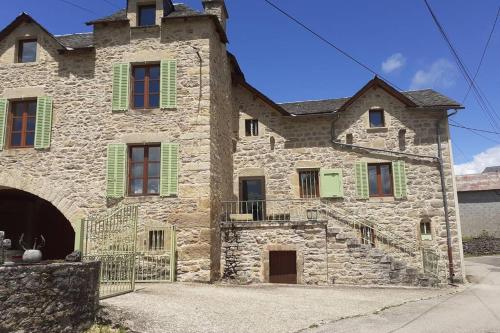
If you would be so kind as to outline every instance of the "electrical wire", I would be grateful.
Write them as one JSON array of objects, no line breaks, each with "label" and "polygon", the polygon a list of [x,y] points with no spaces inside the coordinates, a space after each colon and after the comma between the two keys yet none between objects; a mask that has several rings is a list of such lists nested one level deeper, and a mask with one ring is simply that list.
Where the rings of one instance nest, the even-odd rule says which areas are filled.
[{"label": "electrical wire", "polygon": [[57,0],[59,1],[66,4],[74,7],[84,11],[88,12],[92,14],[99,15],[98,13],[92,10],[74,3],[67,0]]},{"label": "electrical wire", "polygon": [[455,123],[456,124],[450,124],[450,126],[466,129],[474,131],[486,133],[493,134],[499,134],[500,136],[500,132],[497,132],[485,130],[473,128],[467,127],[460,124],[455,121],[451,120],[449,121],[451,121]]},{"label": "electrical wire", "polygon": [[[473,134],[474,134],[487,140],[495,143],[500,144],[500,141],[498,141],[494,139],[488,137],[474,130],[468,128],[458,127],[469,131]],[[459,126],[450,125],[450,126],[457,127]]]},{"label": "electrical wire", "polygon": [[[491,30],[486,43],[479,63],[472,81],[476,82],[475,81],[479,73],[484,60],[491,40],[500,16],[500,7],[499,7]],[[471,90],[471,86],[469,86],[466,94],[463,100],[464,104],[468,97]]]},{"label": "electrical wire", "polygon": [[104,2],[105,2],[111,6],[117,9],[123,9],[109,0],[104,0]]}]

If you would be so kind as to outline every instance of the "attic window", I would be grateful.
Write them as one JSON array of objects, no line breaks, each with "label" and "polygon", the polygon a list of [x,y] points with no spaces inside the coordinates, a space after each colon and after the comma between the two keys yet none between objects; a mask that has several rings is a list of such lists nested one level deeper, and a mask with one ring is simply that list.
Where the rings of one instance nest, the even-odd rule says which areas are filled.
[{"label": "attic window", "polygon": [[380,108],[374,108],[369,110],[369,116],[370,128],[378,128],[385,127],[384,110]]},{"label": "attic window", "polygon": [[18,46],[18,63],[23,63],[36,62],[37,50],[37,40],[35,39],[29,39],[27,40],[20,40]]},{"label": "attic window", "polygon": [[152,26],[156,24],[156,5],[140,5],[142,6],[138,6],[138,26]]}]

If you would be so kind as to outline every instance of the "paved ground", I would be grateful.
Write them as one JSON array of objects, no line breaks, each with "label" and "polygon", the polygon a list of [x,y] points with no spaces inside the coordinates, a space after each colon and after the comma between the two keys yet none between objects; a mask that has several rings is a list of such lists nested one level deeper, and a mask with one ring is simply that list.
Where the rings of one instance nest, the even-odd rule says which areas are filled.
[{"label": "paved ground", "polygon": [[372,313],[383,308],[402,304],[406,302],[447,294],[454,290],[410,289],[392,289],[370,288],[281,286],[271,285],[247,286],[233,286],[186,284],[166,284],[162,285],[142,285],[137,292],[128,294],[103,301],[103,305],[112,306],[111,314],[119,314],[125,326],[142,333],[177,332],[222,332],[227,333],[250,332],[254,333],[263,332],[296,332],[321,324],[349,316]]},{"label": "paved ground", "polygon": [[332,323],[310,331],[315,333],[338,332],[381,332],[385,333],[392,332],[455,332],[500,332],[500,256],[470,258],[466,260],[467,274],[471,283],[464,292],[409,304],[387,310],[377,314],[342,320]]}]

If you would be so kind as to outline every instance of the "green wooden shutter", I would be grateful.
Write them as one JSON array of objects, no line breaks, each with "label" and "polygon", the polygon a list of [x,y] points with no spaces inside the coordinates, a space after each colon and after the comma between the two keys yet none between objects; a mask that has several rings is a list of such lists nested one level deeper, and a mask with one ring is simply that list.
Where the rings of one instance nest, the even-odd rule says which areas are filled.
[{"label": "green wooden shutter", "polygon": [[407,194],[407,182],[405,168],[405,161],[394,161],[392,164],[392,169],[394,184],[394,197],[397,199],[401,199],[406,198]]},{"label": "green wooden shutter", "polygon": [[113,64],[113,82],[112,111],[127,111],[129,107],[129,88],[130,68],[130,64],[126,63],[120,64]]},{"label": "green wooden shutter", "polygon": [[177,105],[177,60],[162,60],[161,63],[160,93],[160,108],[175,108]]},{"label": "green wooden shutter", "polygon": [[161,143],[161,165],[160,192],[160,196],[174,196],[178,194],[178,177],[179,161],[178,163],[179,155],[179,145],[172,143]]},{"label": "green wooden shutter", "polygon": [[356,186],[357,194],[358,198],[363,199],[368,199],[369,197],[369,192],[368,171],[368,167],[366,162],[357,162],[355,167],[356,179]]},{"label": "green wooden shutter", "polygon": [[125,144],[109,144],[107,152],[107,197],[112,198],[120,198],[124,197],[125,193],[126,166],[127,148]]},{"label": "green wooden shutter", "polygon": [[0,151],[2,151],[4,147],[5,143],[6,135],[7,117],[8,109],[8,100],[4,99],[0,99]]},{"label": "green wooden shutter", "polygon": [[344,196],[343,188],[342,169],[321,169],[320,174],[320,193],[322,198],[338,198]]},{"label": "green wooden shutter", "polygon": [[51,141],[52,121],[53,108],[52,105],[52,97],[38,97],[37,102],[35,131],[34,146],[35,149],[46,149],[50,148]]}]

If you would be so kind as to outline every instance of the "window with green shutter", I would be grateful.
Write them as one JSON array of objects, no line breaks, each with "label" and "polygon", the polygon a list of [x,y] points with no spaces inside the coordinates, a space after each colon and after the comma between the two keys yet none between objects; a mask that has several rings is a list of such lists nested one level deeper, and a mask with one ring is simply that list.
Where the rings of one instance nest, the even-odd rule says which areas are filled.
[{"label": "window with green shutter", "polygon": [[368,199],[369,197],[368,171],[368,166],[366,162],[357,162],[355,167],[356,181],[356,187],[357,197],[360,199]]},{"label": "window with green shutter", "polygon": [[320,174],[320,193],[322,198],[339,198],[344,196],[343,186],[342,171],[341,169],[321,169]]},{"label": "window with green shutter", "polygon": [[178,180],[179,158],[179,145],[174,143],[161,143],[161,167],[160,190],[160,196],[166,197],[167,196],[174,196],[178,195]]},{"label": "window with green shutter", "polygon": [[116,112],[117,111],[127,111],[129,107],[129,90],[130,68],[130,64],[126,63],[119,64],[113,64],[113,78],[112,101],[112,110]]},{"label": "window with green shutter", "polygon": [[53,112],[52,97],[40,97],[37,99],[36,118],[34,145],[34,149],[46,149],[50,148],[51,140],[52,124]]},{"label": "window with green shutter", "polygon": [[107,151],[107,198],[120,198],[124,197],[125,193],[125,181],[126,177],[125,174],[126,168],[127,146],[124,144],[109,144]]},{"label": "window with green shutter", "polygon": [[161,70],[160,85],[160,108],[173,108],[177,107],[177,60],[161,60],[161,65],[160,72]]},{"label": "window with green shutter", "polygon": [[8,107],[8,100],[4,99],[0,99],[0,151],[2,151],[4,147],[6,138],[6,134]]},{"label": "window with green shutter", "polygon": [[394,191],[394,197],[397,199],[402,199],[407,197],[407,183],[405,167],[405,161],[394,161],[392,164],[393,175]]}]

